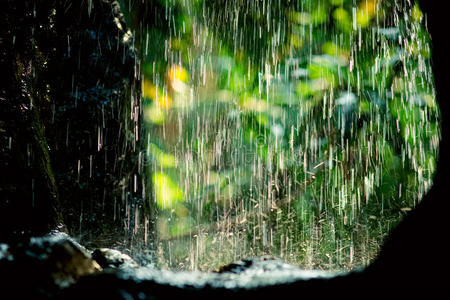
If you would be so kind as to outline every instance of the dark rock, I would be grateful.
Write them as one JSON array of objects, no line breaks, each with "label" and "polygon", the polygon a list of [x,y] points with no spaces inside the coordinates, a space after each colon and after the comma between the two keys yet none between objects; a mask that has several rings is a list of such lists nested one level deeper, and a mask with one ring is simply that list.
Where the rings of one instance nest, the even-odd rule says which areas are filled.
[{"label": "dark rock", "polygon": [[57,297],[63,299],[102,299],[106,297],[110,299],[145,299],[149,297],[158,299],[171,298],[175,295],[186,297],[195,295],[200,298],[219,293],[226,295],[240,291],[253,291],[258,289],[301,280],[324,279],[328,278],[333,274],[317,271],[306,271],[294,266],[289,265],[278,259],[267,257],[258,257],[237,262],[224,267],[217,272],[208,273],[204,272],[178,272],[159,270],[152,267],[139,267],[136,262],[127,255],[116,250],[103,248],[94,251],[92,260],[89,251],[64,233],[58,232],[53,232],[47,236],[30,239],[29,243],[21,243],[14,245],[0,244],[0,267],[3,275],[7,275],[8,279],[0,282],[6,286],[18,283],[25,289],[17,292],[19,296],[33,297],[38,296],[52,298]]},{"label": "dark rock", "polygon": [[304,294],[310,292],[310,288],[326,284],[333,278],[337,278],[335,274],[318,271],[307,271],[285,263],[281,260],[265,257],[260,257],[238,262],[222,268],[220,272],[178,272],[159,270],[152,267],[142,267],[135,269],[122,269],[115,272],[104,272],[83,277],[78,283],[63,291],[60,299],[76,299],[88,297],[88,299],[97,299],[102,297],[110,299],[213,299],[224,299],[230,297],[242,299],[269,299],[269,296],[279,293],[280,289],[287,288],[287,290],[296,284],[300,284],[300,289],[304,286]]},{"label": "dark rock", "polygon": [[314,277],[313,274],[316,275],[320,274],[324,276],[329,275],[329,273],[317,271],[306,271],[301,269],[297,267],[286,263],[280,259],[268,256],[262,256],[260,257],[250,258],[241,260],[222,267],[216,272],[220,274],[225,274],[230,273],[247,276],[253,274],[273,274],[277,272],[281,274],[282,273],[292,273],[305,274],[298,277]]},{"label": "dark rock", "polygon": [[2,244],[4,243],[0,244],[0,261],[3,260],[9,261],[13,260],[13,257],[9,251],[9,245],[7,244]]},{"label": "dark rock", "polygon": [[27,242],[20,243],[13,245],[0,244],[0,267],[1,277],[0,286],[4,287],[20,285],[23,289],[15,291],[18,299],[22,296],[38,295],[47,296],[57,294],[61,288],[64,288],[76,282],[79,278],[102,270],[98,263],[92,259],[90,253],[83,247],[62,233],[53,233],[43,237],[32,238]]},{"label": "dark rock", "polygon": [[97,262],[92,259],[89,251],[64,233],[54,232],[44,237],[31,238],[29,242],[12,245],[0,244],[0,268],[3,275],[9,278],[0,282],[9,288],[18,282],[24,288],[16,292],[19,297],[36,297],[66,299],[161,299],[177,297],[194,297],[201,299],[213,296],[220,297],[226,295],[249,295],[261,289],[272,288],[280,284],[294,283],[299,281],[306,282],[310,280],[327,280],[334,274],[317,271],[306,271],[270,257],[258,257],[237,262],[224,267],[217,272],[178,272],[159,270],[152,267],[140,267],[127,255],[112,249],[97,249],[92,253]]},{"label": "dark rock", "polygon": [[104,248],[93,250],[92,257],[102,268],[110,268],[114,269],[117,268],[138,268],[139,266],[131,257],[119,251],[114,249]]}]

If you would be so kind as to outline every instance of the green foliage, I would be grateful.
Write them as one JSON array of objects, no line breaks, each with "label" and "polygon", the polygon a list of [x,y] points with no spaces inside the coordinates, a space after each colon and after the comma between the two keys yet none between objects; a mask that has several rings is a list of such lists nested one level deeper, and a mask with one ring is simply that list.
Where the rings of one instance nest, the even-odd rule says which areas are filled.
[{"label": "green foliage", "polygon": [[[268,6],[249,4],[245,9],[241,1],[232,1],[224,8],[216,1],[207,2],[178,1],[165,3],[174,14],[168,32],[150,33],[159,37],[153,46],[165,51],[164,55],[147,54],[143,69],[148,82],[166,92],[171,98],[171,105],[160,110],[165,117],[163,122],[148,122],[150,155],[154,157],[154,176],[162,176],[161,169],[171,168],[172,172],[164,175],[164,189],[173,199],[153,198],[168,220],[169,208],[176,221],[162,223],[165,239],[159,247],[187,242],[179,236],[196,237],[196,254],[179,254],[178,261],[188,260],[191,268],[209,269],[242,256],[273,254],[306,268],[347,269],[366,264],[375,256],[384,238],[404,214],[413,207],[431,185],[439,136],[439,114],[436,104],[430,62],[429,38],[422,23],[423,17],[418,6],[409,7],[397,1],[389,1],[303,0]],[[173,65],[181,66],[189,75],[189,80],[180,80],[166,75]],[[188,268],[184,263],[172,262],[171,268]],[[216,260],[209,255],[209,251],[221,251]],[[154,96],[148,109],[160,101]],[[184,211],[176,213],[175,204]],[[162,189],[156,180],[155,189]]]}]

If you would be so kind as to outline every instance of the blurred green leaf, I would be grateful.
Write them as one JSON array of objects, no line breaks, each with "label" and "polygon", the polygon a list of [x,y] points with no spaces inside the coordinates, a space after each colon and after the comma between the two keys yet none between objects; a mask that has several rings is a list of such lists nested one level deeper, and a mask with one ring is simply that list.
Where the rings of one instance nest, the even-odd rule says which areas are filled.
[{"label": "blurred green leaf", "polygon": [[170,209],[174,207],[177,203],[183,201],[184,195],[183,191],[181,190],[169,176],[161,172],[155,172],[152,177],[155,192],[156,202],[159,208],[164,209]]}]

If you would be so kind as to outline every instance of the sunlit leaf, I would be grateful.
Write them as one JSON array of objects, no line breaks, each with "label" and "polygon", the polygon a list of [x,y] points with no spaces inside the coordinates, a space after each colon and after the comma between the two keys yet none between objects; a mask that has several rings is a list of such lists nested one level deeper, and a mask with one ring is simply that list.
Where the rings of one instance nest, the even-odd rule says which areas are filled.
[{"label": "sunlit leaf", "polygon": [[170,96],[152,83],[147,80],[144,80],[142,84],[142,90],[144,98],[147,98],[153,100],[158,108],[165,109],[166,109],[170,108],[172,104],[172,100]]},{"label": "sunlit leaf", "polygon": [[176,205],[176,203],[183,201],[184,196],[183,192],[169,176],[163,173],[159,172],[155,172],[152,177],[154,187],[156,202],[159,208],[166,209],[170,209]]},{"label": "sunlit leaf", "polygon": [[352,22],[350,14],[344,8],[340,8],[340,7],[334,10],[332,16],[333,14],[333,17],[337,22],[339,26],[342,30],[348,31],[351,30],[352,26]]},{"label": "sunlit leaf", "polygon": [[166,115],[165,111],[157,106],[157,105],[153,103],[149,105],[147,105],[144,109],[144,120],[149,123],[158,124],[162,124],[165,119]]},{"label": "sunlit leaf", "polygon": [[163,152],[159,147],[152,143],[150,143],[148,147],[149,147],[149,151],[150,153],[156,160],[159,165],[164,168],[171,168],[176,166],[176,159],[173,155]]},{"label": "sunlit leaf", "polygon": [[189,77],[189,75],[187,71],[182,66],[178,65],[174,65],[169,69],[168,74],[168,79],[172,81],[180,81],[185,83],[188,81]]},{"label": "sunlit leaf", "polygon": [[313,20],[313,18],[310,13],[304,12],[291,12],[290,16],[293,21],[301,25],[306,25],[310,24]]}]

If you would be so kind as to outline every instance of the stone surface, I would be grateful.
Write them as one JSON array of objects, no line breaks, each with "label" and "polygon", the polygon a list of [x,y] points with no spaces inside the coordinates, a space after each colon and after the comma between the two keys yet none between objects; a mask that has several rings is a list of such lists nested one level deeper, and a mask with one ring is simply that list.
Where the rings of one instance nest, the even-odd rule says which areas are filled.
[{"label": "stone surface", "polygon": [[116,299],[165,298],[177,294],[184,297],[191,295],[196,295],[201,298],[217,293],[233,294],[241,291],[255,291],[261,288],[273,287],[282,284],[313,280],[328,280],[334,274],[318,271],[306,271],[294,266],[285,263],[281,260],[268,257],[259,257],[240,261],[223,267],[218,272],[176,272],[164,270],[158,270],[149,266],[141,267],[127,255],[113,249],[104,248],[93,251],[91,256],[90,251],[79,244],[65,233],[55,231],[45,236],[32,238],[26,243],[10,244],[0,244],[0,268],[2,275],[8,275],[7,279],[0,281],[0,285],[7,288],[19,283],[24,289],[16,292],[21,296],[28,297],[40,296],[47,298],[70,299]]},{"label": "stone surface", "polygon": [[9,246],[8,244],[0,243],[0,262],[1,260],[5,260],[9,261],[13,260],[13,257],[10,252]]},{"label": "stone surface", "polygon": [[225,267],[219,272],[199,272],[195,271],[187,272],[176,272],[164,270],[157,270],[152,267],[144,267],[134,270],[125,270],[117,273],[117,278],[132,280],[140,282],[142,281],[153,282],[160,285],[175,286],[182,288],[195,288],[200,290],[209,287],[228,289],[232,290],[237,289],[250,289],[260,287],[293,282],[299,280],[307,280],[321,278],[329,278],[333,276],[333,273],[318,271],[307,271],[286,263],[278,259],[263,257],[258,257],[237,262]]},{"label": "stone surface", "polygon": [[90,253],[84,248],[70,238],[66,234],[54,232],[43,237],[30,238],[27,242],[22,242],[10,245],[0,244],[0,261],[1,279],[0,284],[3,288],[14,286],[20,284],[23,289],[15,291],[19,296],[40,295],[50,296],[57,294],[60,290],[78,281],[81,277],[101,271],[102,269],[96,261],[92,259]]},{"label": "stone surface", "polygon": [[95,261],[103,268],[109,268],[113,269],[120,268],[138,268],[139,266],[131,257],[119,251],[114,249],[105,248],[101,248],[93,251],[92,256]]},{"label": "stone surface", "polygon": [[224,267],[218,272],[176,272],[164,270],[158,270],[152,267],[143,267],[132,269],[121,269],[114,272],[107,271],[82,278],[78,283],[63,291],[60,299],[78,299],[87,295],[93,299],[100,297],[111,299],[217,299],[231,299],[228,297],[243,299],[273,299],[273,295],[284,289],[287,293],[295,286],[304,290],[305,295],[311,293],[311,288],[316,288],[325,285],[335,278],[336,274],[318,271],[307,271],[285,263],[278,259],[263,257],[258,257],[237,262]]}]

